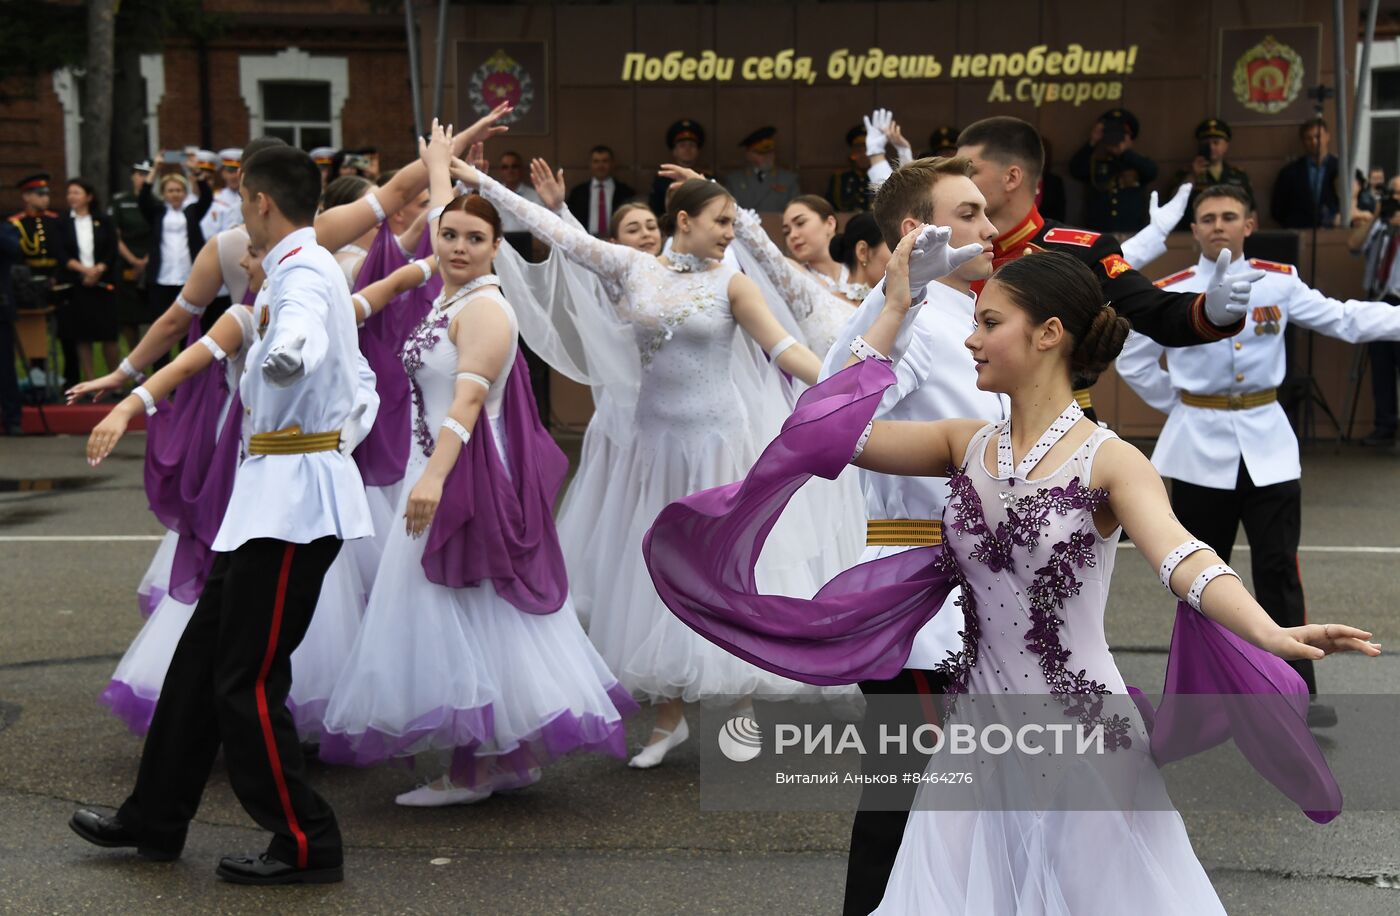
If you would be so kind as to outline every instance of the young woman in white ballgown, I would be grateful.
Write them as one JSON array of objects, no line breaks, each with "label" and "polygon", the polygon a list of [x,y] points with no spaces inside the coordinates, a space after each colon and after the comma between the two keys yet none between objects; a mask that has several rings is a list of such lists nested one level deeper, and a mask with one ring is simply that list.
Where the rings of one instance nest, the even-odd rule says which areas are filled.
[{"label": "young woman in white ballgown", "polygon": [[[562,475],[567,462],[542,429],[518,352],[515,315],[490,268],[501,242],[499,215],[481,197],[451,193],[449,134],[437,125],[423,151],[431,182],[435,258],[413,262],[357,293],[357,305],[378,311],[441,270],[443,291],[402,348],[412,392],[411,448],[396,516],[403,519],[387,536],[360,634],[329,702],[322,758],[361,765],[424,755],[451,759],[446,774],[395,799],[406,807],[466,804],[534,783],[548,760],[575,750],[625,754],[622,716],[636,706],[592,646],[569,603],[562,558],[555,541],[549,475],[533,473],[547,463]],[[457,550],[436,548],[445,526],[462,526],[468,534]],[[486,556],[507,558],[484,575],[472,563]],[[477,494],[471,508],[449,509],[469,493]]]},{"label": "young woman in white ballgown", "polygon": [[[509,212],[561,255],[594,275],[603,289],[606,311],[588,330],[606,328],[615,358],[599,369],[619,370],[620,403],[602,418],[620,420],[609,461],[574,481],[559,527],[571,570],[592,570],[589,592],[579,591],[594,643],[627,689],[659,705],[657,724],[646,747],[629,762],[637,768],[652,767],[688,735],[683,702],[816,693],[810,687],[768,674],[699,639],[665,611],[639,557],[642,538],[658,510],[683,494],[741,477],[787,410],[788,401],[772,364],[806,382],[814,381],[820,360],[785,331],[749,278],[719,263],[734,234],[734,203],[723,187],[707,181],[689,180],[675,189],[660,229],[672,234],[673,250],[662,256],[599,240],[545,207],[527,201],[465,164],[458,175],[500,210]],[[811,595],[821,577],[832,575],[858,555],[860,530],[833,531],[829,508],[809,499],[798,512],[803,518],[781,528],[758,573],[769,589],[787,594]]]}]

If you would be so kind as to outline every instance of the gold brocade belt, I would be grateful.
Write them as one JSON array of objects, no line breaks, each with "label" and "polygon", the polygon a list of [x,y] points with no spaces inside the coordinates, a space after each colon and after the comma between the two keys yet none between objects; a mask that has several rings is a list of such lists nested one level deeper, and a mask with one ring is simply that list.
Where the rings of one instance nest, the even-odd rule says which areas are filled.
[{"label": "gold brocade belt", "polygon": [[1202,395],[1187,393],[1181,395],[1182,403],[1194,407],[1219,410],[1246,410],[1277,402],[1277,389],[1271,389],[1239,395]]},{"label": "gold brocade belt", "polygon": [[867,523],[867,546],[936,546],[942,543],[942,525],[940,520],[893,519],[869,519]]},{"label": "gold brocade belt", "polygon": [[272,432],[251,435],[247,451],[251,455],[289,455],[338,450],[341,434],[339,430],[321,433],[303,434],[299,426],[295,425]]},{"label": "gold brocade belt", "polygon": [[1073,393],[1074,398],[1081,409],[1088,410],[1092,408],[1091,393],[1089,389],[1075,389]]}]

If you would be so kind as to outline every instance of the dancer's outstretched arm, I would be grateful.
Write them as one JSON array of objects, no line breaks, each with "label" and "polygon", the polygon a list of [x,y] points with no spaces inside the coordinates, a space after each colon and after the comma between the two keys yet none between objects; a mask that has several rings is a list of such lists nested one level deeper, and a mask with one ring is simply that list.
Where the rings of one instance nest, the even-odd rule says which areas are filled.
[{"label": "dancer's outstretched arm", "polygon": [[[1186,547],[1194,539],[1172,513],[1169,499],[1159,473],[1139,450],[1122,440],[1111,439],[1100,446],[1093,465],[1093,486],[1109,491],[1107,510],[1099,520],[1100,530],[1120,523],[1150,567],[1160,570],[1164,561],[1178,561],[1168,577],[1172,593],[1196,605],[1203,614],[1260,648],[1284,659],[1319,659],[1330,653],[1355,651],[1370,656],[1379,655],[1379,644],[1370,643],[1371,632],[1340,624],[1312,624],[1284,629],[1274,622],[1233,573],[1208,546]],[[1202,583],[1197,580],[1214,567],[1220,572]],[[1181,559],[1177,554],[1188,549],[1192,550]]]},{"label": "dancer's outstretched arm", "polygon": [[224,284],[218,246],[219,242],[216,236],[204,244],[196,258],[191,271],[176,300],[149,328],[141,340],[119,367],[102,377],[75,385],[67,391],[67,403],[71,404],[85,396],[91,395],[94,402],[106,392],[118,390],[166,353],[184,337],[191,323],[214,299]]},{"label": "dancer's outstretched arm", "polygon": [[398,297],[426,283],[437,270],[437,259],[435,255],[424,259],[415,260],[399,268],[380,280],[368,285],[352,296],[356,309],[357,322],[362,323],[372,315],[382,310]]},{"label": "dancer's outstretched arm", "polygon": [[773,314],[754,281],[740,273],[736,273],[729,281],[728,294],[732,314],[745,333],[763,348],[782,370],[810,385],[816,383],[821,367],[821,359],[805,345],[797,343]]},{"label": "dancer's outstretched arm", "polygon": [[208,367],[215,359],[240,350],[244,344],[242,326],[232,313],[221,316],[209,333],[199,340],[200,345],[188,347],[173,360],[115,406],[93,430],[87,443],[87,457],[90,465],[95,466],[108,456],[127,429],[132,419],[144,412],[153,413],[155,404],[169,396],[181,383]]}]

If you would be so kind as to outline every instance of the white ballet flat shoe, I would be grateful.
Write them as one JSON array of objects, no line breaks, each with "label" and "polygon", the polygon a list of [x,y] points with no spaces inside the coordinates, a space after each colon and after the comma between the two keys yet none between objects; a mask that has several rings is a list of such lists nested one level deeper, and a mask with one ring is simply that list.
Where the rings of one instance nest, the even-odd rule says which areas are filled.
[{"label": "white ballet flat shoe", "polygon": [[436,807],[477,803],[491,796],[492,788],[480,790],[454,786],[446,775],[437,780],[423,785],[415,789],[396,796],[395,803],[401,806],[414,807]]},{"label": "white ballet flat shoe", "polygon": [[542,770],[538,767],[527,770],[527,774],[523,776],[514,771],[500,770],[493,774],[490,780],[490,784],[493,791],[498,793],[518,791],[539,782],[542,776]]},{"label": "white ballet flat shoe", "polygon": [[670,731],[659,729],[654,730],[654,734],[660,734],[664,736],[661,740],[645,747],[629,761],[628,766],[635,768],[649,768],[654,767],[661,763],[668,752],[688,739],[689,734],[687,721],[683,717],[674,730]]}]

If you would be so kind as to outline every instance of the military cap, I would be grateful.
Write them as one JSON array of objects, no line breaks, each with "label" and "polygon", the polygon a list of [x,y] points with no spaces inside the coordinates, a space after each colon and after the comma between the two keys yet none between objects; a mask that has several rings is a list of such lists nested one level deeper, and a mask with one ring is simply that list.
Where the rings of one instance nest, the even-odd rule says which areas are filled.
[{"label": "military cap", "polygon": [[854,146],[859,145],[863,147],[866,137],[866,130],[863,124],[857,125],[848,130],[845,137],[848,146]]},{"label": "military cap", "polygon": [[1221,138],[1227,140],[1232,140],[1232,132],[1230,126],[1224,121],[1217,118],[1208,118],[1200,123],[1195,130],[1195,140],[1202,141],[1213,138]]},{"label": "military cap", "polygon": [[936,155],[939,151],[951,149],[955,151],[958,146],[959,129],[953,126],[944,125],[935,129],[929,137],[929,147]]},{"label": "military cap", "polygon": [[201,149],[197,152],[196,156],[199,168],[208,171],[213,171],[218,167],[219,157],[214,151]]},{"label": "military cap", "polygon": [[153,167],[153,162],[149,159],[144,159],[132,164],[131,171],[136,172],[149,172]]},{"label": "military cap", "polygon": [[776,127],[766,126],[755,130],[739,142],[738,146],[758,152],[767,152],[773,150],[776,146],[775,138],[777,131]]},{"label": "military cap", "polygon": [[320,146],[312,149],[309,154],[317,166],[329,166],[339,151],[335,148],[327,146]]},{"label": "military cap", "polygon": [[243,153],[242,149],[238,148],[227,148],[219,151],[218,156],[223,168],[233,170],[241,168]]},{"label": "military cap", "polygon": [[671,124],[666,133],[666,143],[668,148],[674,148],[677,143],[687,140],[695,142],[699,147],[703,147],[705,142],[705,132],[703,126],[694,120],[683,119]]},{"label": "military cap", "polygon": [[1126,109],[1120,108],[1114,108],[1105,113],[1100,119],[1103,123],[1117,122],[1122,124],[1130,137],[1137,139],[1140,135],[1140,122],[1134,114]]},{"label": "military cap", "polygon": [[51,176],[49,172],[40,172],[26,177],[20,180],[17,184],[17,188],[22,192],[47,192],[49,188]]}]

